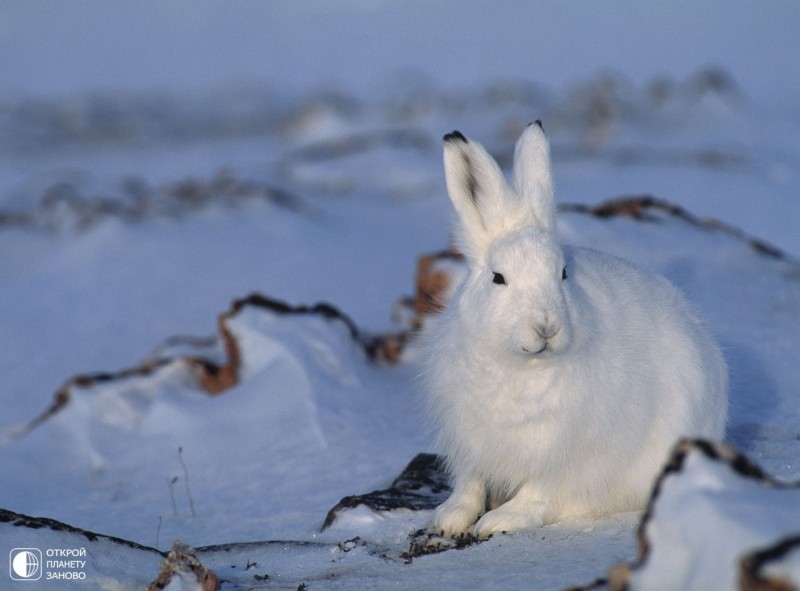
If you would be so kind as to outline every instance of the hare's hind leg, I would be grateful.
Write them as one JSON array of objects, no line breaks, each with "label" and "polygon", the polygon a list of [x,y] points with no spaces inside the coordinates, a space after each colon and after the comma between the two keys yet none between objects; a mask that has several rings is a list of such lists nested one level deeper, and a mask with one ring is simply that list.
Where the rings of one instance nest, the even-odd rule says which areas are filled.
[{"label": "hare's hind leg", "polygon": [[486,498],[486,491],[484,483],[479,478],[461,478],[456,480],[453,493],[445,502],[436,509],[431,529],[447,537],[459,535],[467,531],[485,510]]},{"label": "hare's hind leg", "polygon": [[508,532],[539,527],[545,523],[547,508],[536,488],[527,484],[522,486],[510,500],[485,514],[473,528],[473,533],[478,537],[485,538],[495,533]]}]

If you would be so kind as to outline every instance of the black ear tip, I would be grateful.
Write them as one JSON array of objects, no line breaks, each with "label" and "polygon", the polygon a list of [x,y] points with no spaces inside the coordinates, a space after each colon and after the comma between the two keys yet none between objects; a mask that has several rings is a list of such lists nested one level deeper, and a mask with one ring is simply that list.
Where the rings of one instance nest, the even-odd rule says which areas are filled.
[{"label": "black ear tip", "polygon": [[535,125],[544,132],[543,125],[540,119],[538,119],[536,120],[528,125],[528,126]]},{"label": "black ear tip", "polygon": [[457,130],[455,130],[443,136],[443,141],[448,142],[461,142],[468,143],[467,139],[462,133]]}]

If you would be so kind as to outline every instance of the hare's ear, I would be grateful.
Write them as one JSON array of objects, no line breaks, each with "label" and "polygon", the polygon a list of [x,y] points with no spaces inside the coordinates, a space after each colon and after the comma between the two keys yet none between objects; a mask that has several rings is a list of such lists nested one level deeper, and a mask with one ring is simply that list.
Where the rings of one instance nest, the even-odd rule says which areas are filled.
[{"label": "hare's ear", "polygon": [[444,164],[446,184],[449,196],[458,215],[460,223],[457,227],[457,247],[467,256],[474,259],[478,258],[484,253],[502,225],[504,213],[504,201],[508,199],[509,190],[502,172],[496,162],[479,143],[469,140],[457,131],[444,135]]},{"label": "hare's ear", "polygon": [[545,135],[541,121],[537,120],[527,127],[518,141],[515,150],[513,171],[515,188],[519,196],[532,208],[531,213],[536,223],[545,230],[552,231],[555,225],[555,201],[550,159],[549,143]]}]

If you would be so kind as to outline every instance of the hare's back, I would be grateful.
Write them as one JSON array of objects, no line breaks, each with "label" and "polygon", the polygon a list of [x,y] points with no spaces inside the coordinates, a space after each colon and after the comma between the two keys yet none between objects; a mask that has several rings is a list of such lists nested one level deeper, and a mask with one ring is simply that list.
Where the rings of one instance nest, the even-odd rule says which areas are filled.
[{"label": "hare's back", "polygon": [[672,427],[684,436],[721,437],[727,415],[727,367],[720,349],[681,291],[666,279],[618,258],[588,249],[574,248],[570,255],[575,267],[573,289],[580,323],[584,323],[588,334],[595,335],[587,351],[587,358],[607,367],[628,367],[628,379],[638,383],[638,389],[649,392],[651,410],[667,422],[676,421]]},{"label": "hare's back", "polygon": [[569,267],[574,271],[569,274],[576,303],[588,305],[594,313],[615,318],[627,318],[631,322],[646,320],[649,324],[661,322],[684,324],[696,322],[696,315],[682,293],[665,278],[617,257],[591,249],[577,248],[566,248]]}]

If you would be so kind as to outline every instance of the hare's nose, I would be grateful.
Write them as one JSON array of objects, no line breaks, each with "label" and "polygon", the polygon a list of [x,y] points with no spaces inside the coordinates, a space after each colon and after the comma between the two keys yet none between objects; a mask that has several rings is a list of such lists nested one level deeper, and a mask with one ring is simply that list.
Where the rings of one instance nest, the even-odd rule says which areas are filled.
[{"label": "hare's nose", "polygon": [[547,323],[535,324],[533,327],[534,332],[541,338],[544,340],[548,340],[555,336],[560,330],[560,326],[555,323],[551,322],[545,322]]}]

